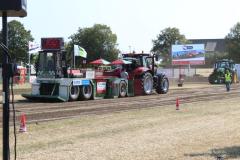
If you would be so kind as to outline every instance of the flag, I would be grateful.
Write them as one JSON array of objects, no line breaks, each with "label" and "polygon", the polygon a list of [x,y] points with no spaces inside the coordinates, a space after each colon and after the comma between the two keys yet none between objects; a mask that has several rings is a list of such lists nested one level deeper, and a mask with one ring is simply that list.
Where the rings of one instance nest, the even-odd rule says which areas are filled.
[{"label": "flag", "polygon": [[28,45],[29,49],[29,54],[38,53],[36,52],[40,51],[40,44],[39,46],[36,42],[32,42],[30,41]]},{"label": "flag", "polygon": [[80,56],[86,58],[87,57],[87,53],[84,48],[81,47],[77,45],[74,45],[74,56]]}]

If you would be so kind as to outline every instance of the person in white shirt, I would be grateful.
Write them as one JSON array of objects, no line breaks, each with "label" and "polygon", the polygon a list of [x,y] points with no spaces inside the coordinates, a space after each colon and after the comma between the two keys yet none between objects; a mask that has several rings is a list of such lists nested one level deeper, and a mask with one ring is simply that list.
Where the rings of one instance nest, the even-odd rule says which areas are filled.
[{"label": "person in white shirt", "polygon": [[122,70],[120,74],[121,78],[128,79],[129,78],[128,71],[127,73],[125,68],[122,68]]}]

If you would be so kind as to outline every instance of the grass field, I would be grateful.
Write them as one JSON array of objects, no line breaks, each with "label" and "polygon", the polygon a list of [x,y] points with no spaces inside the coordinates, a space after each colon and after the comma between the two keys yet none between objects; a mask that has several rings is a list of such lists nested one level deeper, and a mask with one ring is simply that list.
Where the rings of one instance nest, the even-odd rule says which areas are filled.
[{"label": "grass field", "polygon": [[[23,160],[44,160],[48,159],[55,160],[146,160],[173,160],[177,159],[184,160],[211,160],[220,155],[227,159],[240,159],[240,109],[239,98],[233,98],[233,99],[185,104],[180,104],[180,110],[176,111],[174,106],[158,107],[147,109],[129,111],[104,115],[100,115],[84,116],[80,118],[27,125],[28,132],[22,134],[18,133],[17,136],[18,159]],[[13,139],[11,135],[11,150],[13,147]]]}]

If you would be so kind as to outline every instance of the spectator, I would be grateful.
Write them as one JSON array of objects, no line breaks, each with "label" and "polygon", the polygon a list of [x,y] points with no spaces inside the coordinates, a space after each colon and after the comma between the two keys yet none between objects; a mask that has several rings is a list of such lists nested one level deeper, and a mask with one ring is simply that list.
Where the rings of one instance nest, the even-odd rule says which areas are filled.
[{"label": "spectator", "polygon": [[120,74],[121,78],[128,79],[129,78],[128,71],[127,73],[125,67],[123,67],[121,73]]},{"label": "spectator", "polygon": [[230,90],[231,79],[231,75],[229,71],[230,70],[226,70],[225,77],[225,79],[226,89],[228,93]]}]

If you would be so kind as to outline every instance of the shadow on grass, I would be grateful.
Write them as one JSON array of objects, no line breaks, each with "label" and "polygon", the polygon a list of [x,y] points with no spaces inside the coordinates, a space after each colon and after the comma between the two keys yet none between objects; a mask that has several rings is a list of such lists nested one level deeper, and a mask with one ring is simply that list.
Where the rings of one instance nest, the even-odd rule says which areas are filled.
[{"label": "shadow on grass", "polygon": [[213,149],[208,152],[204,153],[198,153],[184,154],[184,156],[193,157],[212,157],[217,159],[220,160],[229,159],[227,158],[235,159],[240,158],[240,146],[235,146],[231,147],[227,147],[223,148]]},{"label": "shadow on grass", "polygon": [[55,103],[59,102],[57,103],[62,102],[63,104],[63,102],[57,99],[50,99],[44,98],[46,99],[42,98],[44,99],[38,98],[34,98],[30,99],[27,99],[19,100],[16,102],[14,103]]}]

